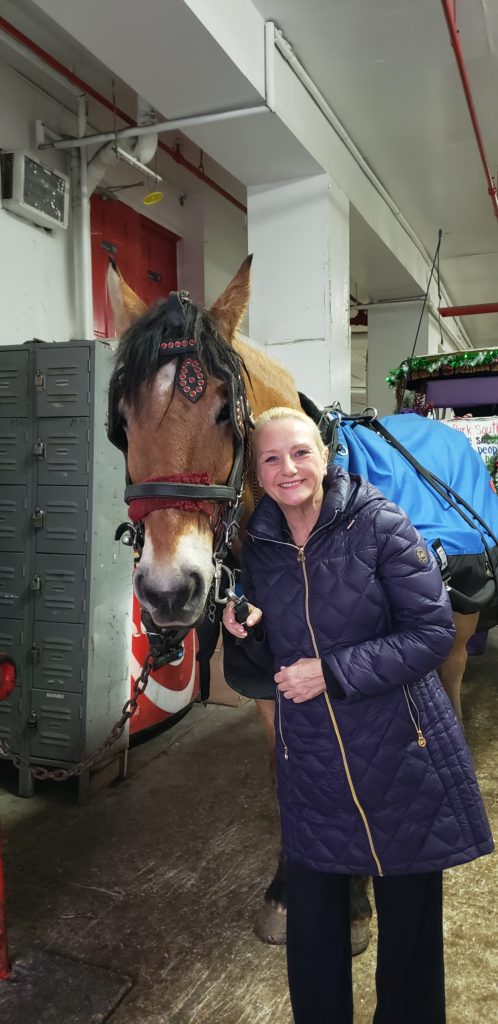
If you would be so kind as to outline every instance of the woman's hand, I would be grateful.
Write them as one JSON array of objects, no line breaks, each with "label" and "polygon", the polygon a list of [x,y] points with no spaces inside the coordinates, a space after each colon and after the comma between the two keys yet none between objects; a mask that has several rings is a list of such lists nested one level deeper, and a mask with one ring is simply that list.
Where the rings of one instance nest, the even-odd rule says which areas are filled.
[{"label": "woman's hand", "polygon": [[274,676],[275,681],[282,696],[297,703],[301,703],[311,699],[326,691],[326,684],[322,669],[321,659],[317,658],[302,658],[293,664],[282,668]]},{"label": "woman's hand", "polygon": [[223,623],[226,629],[235,637],[240,639],[247,637],[247,632],[245,625],[249,627],[257,625],[262,619],[262,611],[253,605],[248,603],[249,613],[245,624],[238,623],[235,618],[233,602],[228,602],[223,613]]}]

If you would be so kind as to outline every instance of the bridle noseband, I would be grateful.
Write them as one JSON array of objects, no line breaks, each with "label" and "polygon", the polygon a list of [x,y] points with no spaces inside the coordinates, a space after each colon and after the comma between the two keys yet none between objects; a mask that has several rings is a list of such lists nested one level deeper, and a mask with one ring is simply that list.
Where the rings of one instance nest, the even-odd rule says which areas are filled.
[{"label": "bridle noseband", "polygon": [[[222,575],[226,574],[228,587],[234,587],[233,571],[225,562],[226,555],[236,539],[244,507],[241,501],[245,473],[249,459],[249,437],[253,421],[241,372],[228,377],[230,417],[235,444],[234,458],[227,484],[212,483],[208,474],[178,474],[151,478],[137,484],[130,481],[127,467],[124,497],[129,507],[130,521],[123,523],[117,528],[115,538],[134,548],[134,563],[140,562],[145,536],[144,518],[153,511],[169,508],[185,511],[197,511],[208,515],[213,536],[213,560],[215,571],[210,596],[216,604],[225,604],[227,599],[221,593]],[[194,403],[203,398],[207,385],[208,376],[198,356],[197,338],[188,336],[187,325],[190,302],[186,292],[170,293],[164,308],[166,323],[156,371],[165,362],[178,357],[174,385],[187,401]],[[109,391],[109,404],[107,430],[109,441],[122,450],[127,460],[127,441],[118,407],[120,378],[119,365],[114,372]],[[177,650],[181,631],[152,631],[150,615],[142,611],[142,618],[151,643],[157,646],[158,636],[163,635],[165,650],[169,647],[163,663],[172,659],[173,647]]]}]

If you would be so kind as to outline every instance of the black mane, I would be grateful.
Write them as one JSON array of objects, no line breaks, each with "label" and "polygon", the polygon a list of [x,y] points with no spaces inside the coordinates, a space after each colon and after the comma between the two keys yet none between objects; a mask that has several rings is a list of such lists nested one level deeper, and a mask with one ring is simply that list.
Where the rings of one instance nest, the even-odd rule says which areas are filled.
[{"label": "black mane", "polygon": [[[146,310],[125,334],[117,349],[115,364],[110,383],[110,392],[116,399],[123,398],[134,406],[137,402],[143,385],[151,383],[159,367],[169,358],[175,357],[178,353],[166,353],[160,346],[166,337],[171,337],[172,324],[170,309],[166,310],[167,300],[162,299]],[[232,347],[223,339],[206,310],[186,300],[185,305],[185,321],[179,332],[175,323],[173,327],[175,337],[194,338],[197,342],[196,355],[208,376],[213,376],[228,382],[235,376],[240,378],[244,363]]]}]

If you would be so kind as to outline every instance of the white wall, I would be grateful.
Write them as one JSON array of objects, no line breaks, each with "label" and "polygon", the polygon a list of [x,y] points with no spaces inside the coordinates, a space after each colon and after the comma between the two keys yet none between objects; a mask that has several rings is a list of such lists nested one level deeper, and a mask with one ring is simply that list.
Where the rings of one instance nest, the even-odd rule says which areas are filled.
[{"label": "white wall", "polygon": [[214,302],[230,280],[247,254],[247,228],[245,215],[229,204],[220,196],[213,192],[205,196],[204,209],[204,266],[205,302],[208,307]]},{"label": "white wall", "polygon": [[[66,341],[76,334],[75,319],[73,255],[72,229],[49,232],[0,208],[0,304],[2,323],[0,344],[17,344],[33,337],[48,341]],[[164,181],[159,187],[148,181],[143,188],[126,190],[118,194],[119,199],[182,237],[178,249],[178,268],[179,286],[190,290],[193,300],[212,302],[228,282],[247,253],[247,234],[244,214],[213,191],[198,190],[199,184],[193,176],[183,206],[178,200],[182,190],[170,184],[167,177],[169,158],[160,153],[157,170],[164,175]],[[0,63],[0,149],[28,149],[35,158],[69,174],[69,157],[52,149],[37,152],[34,137],[35,119],[41,119],[58,133],[77,134],[76,120],[71,111]],[[140,173],[121,163],[107,174],[105,183],[128,184],[140,178]],[[143,204],[144,193],[157,187],[166,193],[162,202],[148,209]],[[68,96],[68,102],[75,105],[75,100]]]},{"label": "white wall", "polygon": [[[0,301],[2,329],[0,335],[0,344],[17,344],[33,337],[59,341],[67,340],[73,334],[73,312],[71,261],[71,231],[54,230],[52,234],[0,209]],[[60,131],[74,130],[74,120],[57,105],[0,64],[0,146],[3,150],[28,149],[38,159],[34,142],[34,122],[37,117],[47,119]],[[43,162],[64,172],[68,170],[66,158],[47,150],[41,158]]]},{"label": "white wall", "polygon": [[[394,412],[396,403],[395,391],[386,384],[385,378],[391,369],[395,368],[411,353],[421,314],[423,303],[422,299],[400,303],[388,303],[369,306],[368,312],[368,353],[367,376],[367,404],[376,408],[380,417]],[[428,355],[428,310],[426,305],[423,313],[417,341],[416,355]]]},{"label": "white wall", "polygon": [[349,254],[349,206],[344,194],[326,174],[306,179],[251,187],[248,191],[249,246],[255,254],[250,311],[250,335],[267,343],[269,353],[290,370],[303,392],[324,405],[338,399],[345,410],[350,403]]}]

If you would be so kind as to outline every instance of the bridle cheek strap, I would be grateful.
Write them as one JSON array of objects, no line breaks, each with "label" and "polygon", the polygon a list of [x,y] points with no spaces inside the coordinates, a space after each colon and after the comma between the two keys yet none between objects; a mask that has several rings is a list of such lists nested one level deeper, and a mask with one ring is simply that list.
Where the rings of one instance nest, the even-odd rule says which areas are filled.
[{"label": "bridle cheek strap", "polygon": [[[192,512],[201,512],[205,514],[211,519],[220,508],[216,501],[171,496],[165,497],[143,497],[133,498],[129,503],[129,518],[134,524],[143,521],[148,514],[154,511],[171,508],[179,511]],[[206,473],[188,473],[186,474],[178,474],[155,476],[144,482],[144,484],[153,483],[178,483],[208,486],[212,483],[210,475]]]}]

